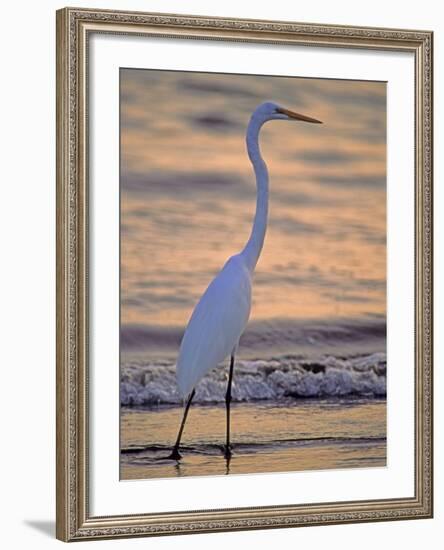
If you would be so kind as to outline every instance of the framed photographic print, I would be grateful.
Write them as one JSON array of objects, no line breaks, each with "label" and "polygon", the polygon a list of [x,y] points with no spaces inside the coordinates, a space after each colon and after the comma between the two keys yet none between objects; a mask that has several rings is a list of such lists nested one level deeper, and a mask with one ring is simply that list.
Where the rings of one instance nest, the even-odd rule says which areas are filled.
[{"label": "framed photographic print", "polygon": [[65,8],[57,12],[57,537],[63,541],[432,517],[432,470],[432,32]]}]

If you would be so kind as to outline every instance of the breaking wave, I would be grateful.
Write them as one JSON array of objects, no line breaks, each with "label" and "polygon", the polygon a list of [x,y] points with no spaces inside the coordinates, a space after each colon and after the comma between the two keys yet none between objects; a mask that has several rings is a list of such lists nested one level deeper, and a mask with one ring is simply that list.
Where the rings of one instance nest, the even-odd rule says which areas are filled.
[{"label": "breaking wave", "polygon": [[[241,402],[305,398],[323,398],[356,396],[369,398],[386,396],[386,353],[373,353],[365,356],[342,358],[327,355],[313,361],[293,356],[286,356],[268,360],[237,361],[234,373],[232,393],[233,402]],[[160,361],[148,364],[141,361],[132,361],[121,367],[120,401],[123,406],[146,406],[183,404],[177,389],[175,374],[175,365],[167,361]],[[194,403],[206,404],[224,402],[227,380],[227,369],[220,366],[207,374],[197,385]]]}]

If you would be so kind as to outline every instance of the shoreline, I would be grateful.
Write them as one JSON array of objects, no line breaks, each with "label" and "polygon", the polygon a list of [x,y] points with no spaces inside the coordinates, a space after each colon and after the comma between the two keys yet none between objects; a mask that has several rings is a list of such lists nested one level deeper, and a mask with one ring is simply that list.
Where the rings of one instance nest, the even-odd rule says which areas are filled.
[{"label": "shoreline", "polygon": [[386,424],[386,400],[343,400],[335,399],[325,400],[305,399],[295,403],[236,403],[232,405],[231,438],[233,454],[228,464],[223,455],[223,444],[225,440],[225,406],[218,404],[191,407],[181,444],[182,459],[179,463],[169,457],[183,409],[178,406],[163,406],[156,409],[122,408],[120,440],[120,479],[155,479],[172,477],[316,470],[386,466],[387,441]]}]

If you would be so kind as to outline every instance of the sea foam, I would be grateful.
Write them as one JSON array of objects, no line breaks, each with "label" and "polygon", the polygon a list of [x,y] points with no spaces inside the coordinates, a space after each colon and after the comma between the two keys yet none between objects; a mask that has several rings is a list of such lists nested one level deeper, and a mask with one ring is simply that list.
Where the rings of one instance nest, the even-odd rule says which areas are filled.
[{"label": "sea foam", "polygon": [[[386,353],[374,353],[369,355],[349,358],[339,358],[327,355],[313,361],[290,356],[267,360],[237,361],[234,372],[232,398],[236,402],[306,398],[350,397],[354,396],[372,398],[386,396]],[[174,365],[164,361],[153,363],[145,363],[141,361],[132,361],[121,367],[120,399],[123,406],[175,405],[183,402],[177,390]],[[194,403],[219,403],[224,401],[227,382],[227,368],[221,365],[211,371],[197,384]]]}]

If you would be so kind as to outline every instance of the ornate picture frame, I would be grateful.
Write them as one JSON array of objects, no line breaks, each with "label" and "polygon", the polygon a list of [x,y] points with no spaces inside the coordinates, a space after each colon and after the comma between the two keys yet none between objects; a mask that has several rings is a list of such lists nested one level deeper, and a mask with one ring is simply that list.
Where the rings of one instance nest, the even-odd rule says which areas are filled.
[{"label": "ornate picture frame", "polygon": [[[429,518],[433,515],[432,408],[432,260],[432,184],[433,170],[432,147],[432,119],[433,87],[432,77],[433,33],[428,31],[388,29],[205,17],[72,8],[57,11],[57,397],[57,423],[56,522],[57,538],[63,541],[226,531],[374,521]],[[220,508],[216,499],[210,509],[170,511],[164,509],[138,514],[95,515],[91,514],[89,438],[93,435],[89,428],[90,402],[89,358],[90,342],[94,337],[89,330],[89,220],[94,214],[94,205],[89,202],[89,155],[88,80],[89,42],[94,34],[167,38],[228,43],[252,43],[410,53],[414,57],[415,77],[414,134],[414,258],[414,330],[414,463],[413,496],[376,499]]]}]

